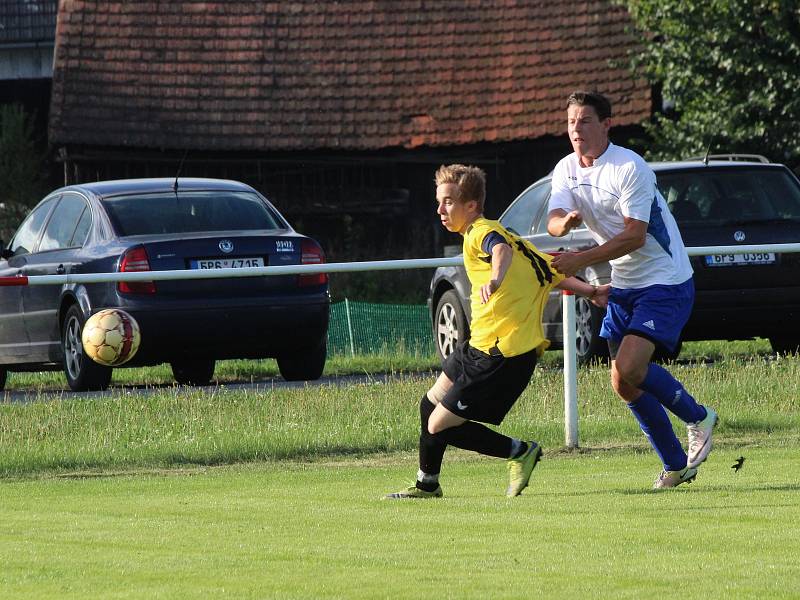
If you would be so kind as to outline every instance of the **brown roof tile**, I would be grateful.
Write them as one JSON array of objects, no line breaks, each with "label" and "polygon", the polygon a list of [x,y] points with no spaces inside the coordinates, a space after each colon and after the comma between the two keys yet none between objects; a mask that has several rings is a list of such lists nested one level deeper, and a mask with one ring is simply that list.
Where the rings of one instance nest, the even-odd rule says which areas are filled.
[{"label": "brown roof tile", "polygon": [[510,141],[564,133],[564,101],[569,92],[581,86],[607,92],[615,104],[615,124],[637,124],[650,115],[650,88],[621,68],[608,66],[611,59],[621,61],[636,42],[624,30],[630,19],[623,9],[606,1],[573,2],[567,12],[560,3],[531,0],[349,0],[334,3],[317,0],[204,2],[177,0],[169,2],[105,0],[62,0],[57,29],[50,131],[52,143],[227,150],[374,149]]}]

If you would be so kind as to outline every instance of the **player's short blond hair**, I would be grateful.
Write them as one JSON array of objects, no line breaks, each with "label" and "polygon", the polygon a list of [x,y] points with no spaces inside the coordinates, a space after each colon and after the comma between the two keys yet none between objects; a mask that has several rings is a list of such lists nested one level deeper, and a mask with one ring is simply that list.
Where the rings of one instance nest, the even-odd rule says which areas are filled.
[{"label": "player's short blond hair", "polygon": [[458,202],[464,202],[474,201],[477,203],[479,212],[483,212],[486,194],[486,176],[484,171],[478,167],[456,164],[440,166],[435,175],[435,182],[437,186],[445,184],[457,184],[459,191]]}]

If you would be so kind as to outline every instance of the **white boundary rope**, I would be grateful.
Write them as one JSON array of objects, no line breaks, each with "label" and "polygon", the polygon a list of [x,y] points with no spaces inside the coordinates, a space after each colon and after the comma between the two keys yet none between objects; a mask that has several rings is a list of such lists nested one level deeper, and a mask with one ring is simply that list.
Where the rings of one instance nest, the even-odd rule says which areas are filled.
[{"label": "white boundary rope", "polygon": [[[434,268],[442,266],[462,266],[463,262],[461,256],[448,258],[412,259],[400,260],[268,266],[258,267],[207,269],[187,269],[158,271],[98,273],[5,277],[0,277],[0,286],[23,285],[41,285],[112,282],[163,281],[228,278],[301,274],[307,275],[321,273],[360,272],[425,268]],[[800,243],[785,244],[693,247],[686,250],[689,256],[742,254],[763,252],[786,253],[800,252]]]},{"label": "white boundary rope", "polygon": [[416,259],[362,262],[312,264],[210,269],[190,269],[132,272],[96,273],[10,277],[0,277],[0,285],[41,285],[91,283],[153,281],[167,281],[289,275],[299,274],[306,275],[321,273],[359,272],[424,268],[435,268],[441,266],[459,266],[464,264],[460,256],[450,258]]}]

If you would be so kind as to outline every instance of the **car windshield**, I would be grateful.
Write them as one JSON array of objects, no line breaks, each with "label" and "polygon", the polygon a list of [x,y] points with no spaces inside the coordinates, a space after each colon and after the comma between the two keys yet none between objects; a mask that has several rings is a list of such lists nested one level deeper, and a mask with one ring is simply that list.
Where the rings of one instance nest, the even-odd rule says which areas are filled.
[{"label": "car windshield", "polygon": [[255,194],[247,192],[223,191],[184,191],[176,193],[140,194],[107,198],[102,201],[118,235],[123,236],[221,231],[266,230],[286,228],[279,217]]},{"label": "car windshield", "polygon": [[785,220],[800,220],[800,186],[792,176],[782,169],[748,168],[736,169],[696,169],[672,172],[661,172],[657,174],[658,186],[677,222],[682,225],[717,223],[771,222]]}]

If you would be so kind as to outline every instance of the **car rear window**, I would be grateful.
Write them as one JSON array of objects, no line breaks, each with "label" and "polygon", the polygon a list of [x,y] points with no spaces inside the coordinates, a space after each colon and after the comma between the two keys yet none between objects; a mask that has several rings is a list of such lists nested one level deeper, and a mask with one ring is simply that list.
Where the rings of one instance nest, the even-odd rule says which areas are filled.
[{"label": "car rear window", "polygon": [[206,191],[181,191],[174,193],[141,194],[108,198],[102,201],[116,231],[121,236],[186,233],[216,231],[230,231],[284,229],[285,224],[258,195],[246,192]]},{"label": "car rear window", "polygon": [[778,220],[800,220],[800,185],[791,175],[782,169],[743,168],[739,169],[716,169],[709,168],[678,172],[661,172],[657,174],[658,186],[678,224],[686,224],[715,222],[720,223],[767,222]]}]

